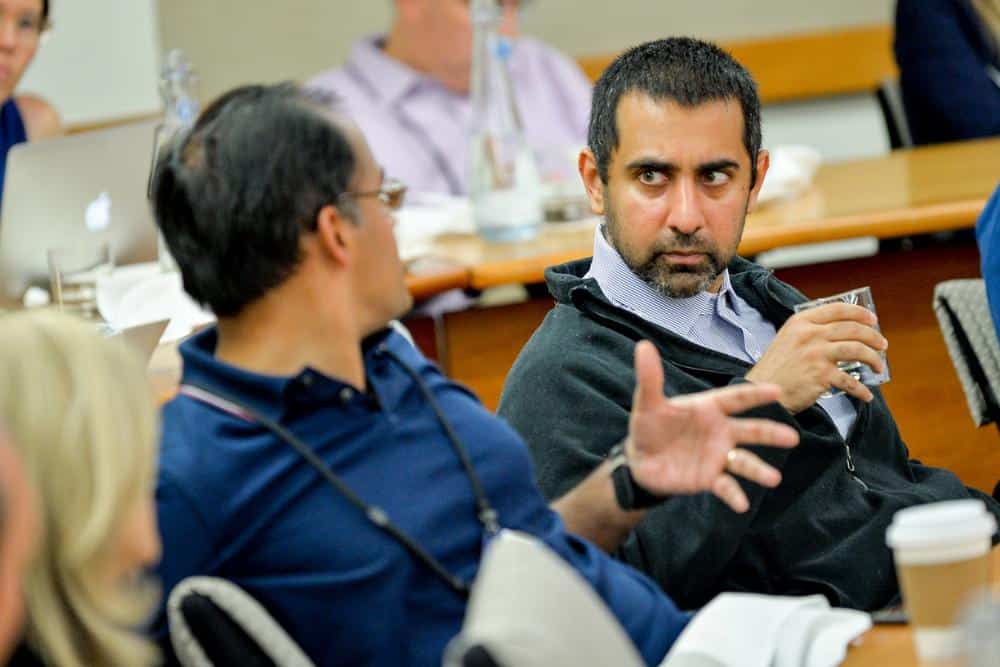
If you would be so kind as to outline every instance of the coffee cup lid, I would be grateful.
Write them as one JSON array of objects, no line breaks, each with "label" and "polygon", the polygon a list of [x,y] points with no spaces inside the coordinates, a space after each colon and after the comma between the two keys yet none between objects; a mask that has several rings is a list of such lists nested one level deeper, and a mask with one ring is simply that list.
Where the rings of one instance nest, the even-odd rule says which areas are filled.
[{"label": "coffee cup lid", "polygon": [[997,531],[997,523],[995,517],[987,511],[984,502],[976,499],[967,499],[933,503],[906,508],[895,513],[893,520],[887,531],[887,544],[893,548],[930,548],[940,545],[947,545],[972,540],[989,538]]}]

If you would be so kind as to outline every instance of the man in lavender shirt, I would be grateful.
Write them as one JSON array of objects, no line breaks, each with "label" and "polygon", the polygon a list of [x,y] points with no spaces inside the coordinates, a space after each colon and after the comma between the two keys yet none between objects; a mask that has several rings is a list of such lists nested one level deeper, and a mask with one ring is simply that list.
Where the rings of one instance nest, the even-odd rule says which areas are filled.
[{"label": "man in lavender shirt", "polygon": [[[359,40],[344,66],[317,75],[308,84],[337,94],[344,109],[362,129],[378,161],[386,166],[388,174],[405,182],[412,190],[462,195],[467,193],[468,152],[467,144],[470,115],[470,76],[473,33],[468,0],[394,0],[395,16],[388,34]],[[572,169],[577,150],[585,144],[590,106],[591,85],[574,61],[538,40],[518,36],[510,64],[516,99],[528,142],[539,155],[544,176],[558,176],[560,169]],[[518,33],[518,0],[503,0],[504,15],[501,32],[512,37]]]}]

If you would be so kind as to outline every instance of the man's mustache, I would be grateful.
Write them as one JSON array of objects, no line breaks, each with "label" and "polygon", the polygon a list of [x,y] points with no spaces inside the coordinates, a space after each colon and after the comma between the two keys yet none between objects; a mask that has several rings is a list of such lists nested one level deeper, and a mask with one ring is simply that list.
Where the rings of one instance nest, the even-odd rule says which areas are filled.
[{"label": "man's mustache", "polygon": [[659,240],[652,249],[653,256],[664,254],[670,254],[678,251],[682,251],[686,253],[702,253],[713,257],[718,254],[718,248],[712,243],[694,234],[686,235],[675,234],[671,239],[663,240]]}]

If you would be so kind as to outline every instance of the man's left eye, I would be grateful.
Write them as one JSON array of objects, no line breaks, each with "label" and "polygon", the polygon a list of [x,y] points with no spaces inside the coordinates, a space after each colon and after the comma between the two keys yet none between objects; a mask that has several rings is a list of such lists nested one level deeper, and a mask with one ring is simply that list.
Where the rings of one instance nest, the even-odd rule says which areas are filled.
[{"label": "man's left eye", "polygon": [[656,185],[661,182],[661,175],[658,171],[652,170],[644,170],[639,175],[639,181],[646,185]]},{"label": "man's left eye", "polygon": [[729,180],[729,176],[725,172],[719,171],[713,171],[704,175],[704,181],[709,185],[721,185],[727,183]]}]

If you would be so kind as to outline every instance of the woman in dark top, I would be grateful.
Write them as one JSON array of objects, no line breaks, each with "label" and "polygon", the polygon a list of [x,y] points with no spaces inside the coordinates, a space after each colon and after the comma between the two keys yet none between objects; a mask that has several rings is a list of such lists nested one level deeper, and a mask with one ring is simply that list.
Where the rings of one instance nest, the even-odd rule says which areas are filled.
[{"label": "woman in dark top", "polygon": [[898,0],[896,11],[895,55],[898,64],[905,111],[915,143],[926,144],[1000,135],[1000,0]]},{"label": "woman in dark top", "polygon": [[17,85],[36,54],[43,33],[49,25],[50,0],[0,0],[0,179],[0,196],[2,192],[7,153],[12,145],[62,134],[61,122],[57,113],[45,100],[33,95],[13,95]]}]

